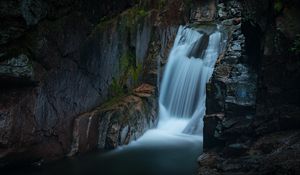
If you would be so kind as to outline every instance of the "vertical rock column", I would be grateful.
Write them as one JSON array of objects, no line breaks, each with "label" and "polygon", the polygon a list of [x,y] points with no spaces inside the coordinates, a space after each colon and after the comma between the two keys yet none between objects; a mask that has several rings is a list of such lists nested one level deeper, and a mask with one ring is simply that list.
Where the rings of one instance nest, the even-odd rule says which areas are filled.
[{"label": "vertical rock column", "polygon": [[[206,104],[207,108],[206,115],[204,119],[204,149],[207,150],[218,147],[223,148],[225,145],[229,150],[234,149],[242,149],[242,145],[247,144],[247,136],[251,136],[251,128],[250,126],[255,113],[256,88],[257,78],[256,72],[251,66],[250,62],[252,58],[247,56],[245,50],[245,37],[242,32],[241,27],[241,13],[242,9],[240,3],[235,1],[227,1],[229,2],[217,4],[218,12],[218,19],[228,32],[228,45],[226,50],[217,62],[213,76],[207,87],[207,99]],[[240,144],[238,148],[235,147],[236,144]]]}]

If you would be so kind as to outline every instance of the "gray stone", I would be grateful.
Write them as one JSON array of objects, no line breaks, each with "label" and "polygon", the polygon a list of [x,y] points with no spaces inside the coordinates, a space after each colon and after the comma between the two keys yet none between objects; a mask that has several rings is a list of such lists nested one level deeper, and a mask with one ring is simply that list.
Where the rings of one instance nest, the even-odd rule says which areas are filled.
[{"label": "gray stone", "polygon": [[18,56],[5,61],[1,63],[0,64],[0,76],[12,77],[25,78],[33,79],[33,74],[34,76],[32,64],[28,57],[26,55],[22,54]]},{"label": "gray stone", "polygon": [[28,26],[36,24],[47,15],[47,4],[42,0],[23,0],[21,4],[21,11],[24,18]]}]

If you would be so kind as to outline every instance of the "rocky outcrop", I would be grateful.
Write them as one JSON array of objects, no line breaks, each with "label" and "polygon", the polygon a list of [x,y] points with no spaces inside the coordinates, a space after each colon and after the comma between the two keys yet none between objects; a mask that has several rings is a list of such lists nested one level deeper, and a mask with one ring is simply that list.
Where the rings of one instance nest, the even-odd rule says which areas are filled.
[{"label": "rocky outcrop", "polygon": [[118,146],[128,144],[129,142],[138,138],[147,130],[156,126],[157,121],[157,102],[155,92],[155,88],[152,86],[147,84],[143,84],[133,91],[132,95],[130,95],[113,99],[105,104],[90,112],[79,116],[75,119],[73,133],[73,142],[71,151],[69,155],[72,155],[76,153],[83,153],[97,148],[100,149],[109,148],[107,149],[115,148]]},{"label": "rocky outcrop", "polygon": [[196,1],[190,4],[192,5],[190,14],[191,12],[190,20],[194,23],[198,23],[211,21],[215,20],[216,14],[216,1],[214,0],[210,0],[212,1]]},{"label": "rocky outcrop", "polygon": [[[149,119],[155,107],[152,101],[145,102],[145,97],[134,95],[124,100],[122,109],[115,109],[122,113],[132,112],[132,116],[126,116],[128,120],[122,120],[122,117],[110,117],[110,113],[98,115],[91,120],[81,115],[92,113],[110,99],[130,94],[133,89],[145,82],[156,87],[164,62],[157,59],[165,60],[174,39],[178,25],[187,19],[187,7],[182,1],[172,0],[160,3],[151,0],[143,1],[101,1],[63,0],[58,2],[50,0],[44,1],[37,0],[15,1],[0,1],[0,19],[5,22],[0,24],[0,132],[0,166],[19,161],[33,162],[32,161],[57,159],[66,155],[84,152],[97,148],[110,148],[126,143],[142,134],[146,129],[154,126],[155,122],[151,123]],[[102,129],[109,137],[102,135],[101,139],[113,141],[102,141],[100,147],[97,139],[94,138],[95,125],[103,125]],[[139,104],[144,107],[140,109],[144,114],[137,113],[138,109],[128,109],[125,105]],[[80,143],[77,149],[76,145],[76,132],[80,133]],[[81,133],[87,130],[92,132],[85,138]],[[102,123],[93,122],[97,117]],[[71,144],[74,151],[70,154]],[[89,122],[93,123],[88,130]],[[127,132],[130,137],[124,138]],[[80,146],[86,143],[91,146]],[[76,126],[83,128],[76,130]],[[116,121],[117,125],[112,126]]]},{"label": "rocky outcrop", "polygon": [[[208,174],[212,175],[227,174],[245,174],[249,175],[260,174],[299,174],[300,170],[299,165],[299,161],[300,141],[299,130],[292,130],[290,131],[278,132],[266,135],[258,139],[251,147],[247,147],[241,144],[230,146],[233,148],[228,150],[227,156],[221,155],[214,152],[208,152],[200,156],[198,160],[200,165],[199,174]],[[242,154],[232,154],[237,152],[239,150],[247,150],[246,152],[241,151],[238,152],[245,152]]]},{"label": "rocky outcrop", "polygon": [[[219,58],[213,77],[207,86],[207,115],[204,120],[204,146],[206,153],[200,159],[200,174],[210,173],[244,173],[250,169],[254,172],[272,173],[272,167],[263,165],[261,160],[274,162],[283,171],[299,172],[292,163],[288,166],[293,154],[298,154],[299,104],[299,57],[298,16],[297,7],[299,3],[295,0],[273,2],[268,0],[256,1],[245,0],[193,1],[167,0],[160,1],[148,0],[144,1],[126,0],[122,1],[110,0],[99,1],[67,0],[56,1],[50,0],[1,0],[0,6],[0,166],[19,161],[35,161],[43,159],[50,160],[99,148],[111,148],[128,143],[142,134],[146,129],[154,126],[156,122],[155,115],[156,106],[154,89],[158,90],[161,76],[179,24],[184,23],[210,23],[214,21],[221,23],[228,34],[227,50]],[[143,83],[151,84],[142,86],[134,92],[133,90]]]},{"label": "rocky outcrop", "polygon": [[[205,154],[199,157],[199,174],[299,174],[299,166],[295,163],[299,161],[299,147],[299,122],[299,102],[296,88],[299,89],[295,79],[300,76],[297,71],[286,68],[298,65],[299,59],[290,59],[300,57],[296,52],[292,52],[293,44],[296,40],[295,28],[299,24],[289,15],[297,2],[293,1],[277,1],[273,3],[269,1],[256,2],[244,0],[240,2],[234,1],[222,1],[218,6],[218,18],[225,25],[230,26],[231,32],[228,48],[217,64],[213,77],[207,87],[207,115],[204,119],[204,144]],[[283,18],[289,18],[294,27],[285,27],[281,26]],[[292,14],[297,16],[297,12]]]},{"label": "rocky outcrop", "polygon": [[[242,32],[241,23],[241,12],[242,8],[240,3],[234,1],[230,1],[225,3],[221,3],[218,5],[219,9],[218,14],[222,24],[227,28],[228,34],[228,42],[226,51],[224,53],[219,59],[212,78],[207,86],[207,104],[206,102],[207,109],[206,113],[207,115],[204,120],[207,125],[204,130],[204,133],[211,134],[211,131],[206,130],[206,128],[210,128],[214,126],[216,128],[214,134],[210,137],[204,134],[204,149],[225,145],[235,144],[237,138],[240,138],[239,142],[243,142],[242,134],[245,137],[248,135],[243,132],[250,127],[251,121],[255,113],[256,95],[257,74],[251,66],[250,61],[252,58],[245,54],[245,37]],[[211,144],[215,142],[215,146]],[[228,12],[226,14],[222,12]],[[211,123],[208,121],[214,121]],[[246,140],[249,138],[243,138]]]}]

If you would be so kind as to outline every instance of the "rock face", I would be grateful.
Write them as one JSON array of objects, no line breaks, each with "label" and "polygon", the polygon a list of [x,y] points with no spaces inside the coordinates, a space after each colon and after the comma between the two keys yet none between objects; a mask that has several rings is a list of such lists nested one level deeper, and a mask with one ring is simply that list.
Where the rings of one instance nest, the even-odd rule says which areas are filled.
[{"label": "rock face", "polygon": [[[286,131],[269,134],[264,136],[260,138],[250,147],[245,147],[245,145],[240,144],[234,146],[232,150],[225,150],[227,151],[231,151],[228,156],[222,156],[213,152],[208,152],[204,154],[198,159],[200,168],[199,170],[199,174],[211,174],[215,175],[222,174],[245,174],[249,175],[260,174],[297,174],[300,172],[299,163],[299,152],[300,148],[299,131],[292,130],[290,131]],[[243,152],[243,154],[237,154],[232,154],[233,149],[236,153],[240,150],[239,152]]]},{"label": "rock face", "polygon": [[[244,131],[248,132],[248,128],[255,113],[256,97],[257,74],[255,70],[251,65],[250,62],[252,58],[245,54],[245,37],[242,32],[241,23],[241,14],[242,8],[240,3],[233,1],[225,3],[218,4],[220,10],[233,13],[226,14],[226,16],[219,11],[219,18],[222,19],[221,23],[227,28],[228,34],[228,41],[227,48],[223,55],[220,57],[211,80],[207,86],[207,110],[206,112],[207,116],[205,120],[209,127],[211,124],[207,121],[213,121],[216,129],[213,137],[208,137],[204,134],[204,149],[225,144],[228,145],[236,142],[236,137],[243,135],[244,137],[248,136]],[[205,128],[204,133],[211,133]],[[215,141],[216,145],[210,145]],[[239,128],[231,127],[233,126],[238,126]],[[246,140],[249,138],[244,138]]]},{"label": "rock face", "polygon": [[79,116],[75,119],[73,133],[73,141],[70,155],[77,153],[82,153],[96,148],[101,149],[106,148],[110,149],[122,145],[127,144],[131,141],[136,139],[142,135],[147,130],[155,126],[157,122],[157,102],[155,92],[155,88],[152,86],[147,84],[143,84],[133,91],[132,95],[113,99],[102,106],[88,113]]},{"label": "rock face", "polygon": [[[183,1],[172,0],[161,3],[151,0],[143,1],[97,1],[69,0],[55,1],[27,0],[23,1],[9,0],[2,0],[0,4],[0,14],[1,18],[0,31],[0,156],[0,167],[12,163],[55,159],[68,155],[85,152],[97,148],[112,148],[137,138],[147,129],[155,126],[156,121],[154,117],[156,93],[146,97],[137,93],[132,96],[132,90],[144,83],[159,87],[159,77],[163,69],[161,67],[165,61],[174,39],[179,24],[188,18],[188,8]],[[112,99],[123,96],[122,103],[111,104],[109,111],[105,111],[103,105]],[[125,116],[126,111],[132,114]],[[125,98],[126,93],[131,95]]]},{"label": "rock face", "polygon": [[179,24],[184,23],[221,23],[228,34],[227,48],[219,59],[212,78],[207,87],[207,115],[204,119],[204,145],[205,153],[199,159],[200,165],[199,174],[275,174],[274,166],[263,164],[264,160],[275,164],[281,174],[288,172],[299,174],[298,162],[299,146],[299,137],[300,89],[298,81],[300,77],[299,40],[297,36],[300,26],[297,22],[300,16],[297,9],[299,2],[295,0],[282,1],[222,0],[216,1],[198,0],[194,1],[184,0],[147,0],[143,1],[129,0],[102,0],[63,0],[59,1],[49,0],[1,0],[0,7],[0,166],[19,161],[32,161],[56,159],[68,155],[80,154],[95,149],[111,148],[128,143],[137,138],[147,129],[156,126],[156,97],[162,73]]},{"label": "rock face", "polygon": [[[273,3],[269,1],[262,1],[258,2],[245,0],[243,1],[221,1],[218,5],[218,20],[229,28],[229,41],[227,50],[219,60],[212,78],[207,87],[207,115],[204,119],[204,145],[205,153],[199,159],[199,174],[299,174],[299,166],[294,162],[299,162],[299,149],[299,107],[298,84],[295,78],[299,78],[299,72],[292,68],[299,65],[299,54],[295,52],[296,30],[298,22],[293,19],[300,14],[295,12],[293,7],[299,3],[295,1],[277,1]],[[289,20],[290,24],[295,24],[291,27],[282,25],[284,20]]]}]

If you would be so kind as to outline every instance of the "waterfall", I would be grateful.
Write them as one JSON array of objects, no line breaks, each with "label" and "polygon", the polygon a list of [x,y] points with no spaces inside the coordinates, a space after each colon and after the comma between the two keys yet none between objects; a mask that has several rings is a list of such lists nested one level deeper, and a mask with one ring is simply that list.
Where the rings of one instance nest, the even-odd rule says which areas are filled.
[{"label": "waterfall", "polygon": [[[142,136],[128,145],[119,147],[115,150],[106,154],[107,160],[112,159],[114,170],[117,165],[122,165],[122,171],[114,174],[124,173],[124,169],[123,164],[128,165],[134,161],[133,168],[142,172],[134,173],[129,169],[130,174],[145,174],[158,175],[173,174],[180,175],[195,174],[198,167],[197,158],[202,152],[202,144],[203,140],[202,133],[202,128],[203,124],[202,119],[205,113],[206,84],[211,76],[216,60],[222,51],[226,41],[220,31],[216,26],[212,26],[197,30],[187,27],[180,26],[173,47],[170,53],[161,84],[159,100],[159,122],[157,128],[149,130]],[[116,164],[115,160],[126,160]]]},{"label": "waterfall", "polygon": [[224,48],[226,41],[217,26],[207,26],[204,28],[196,29],[180,26],[177,33],[173,47],[169,55],[168,60],[163,76],[159,98],[159,122],[157,128],[149,130],[141,137],[137,140],[130,143],[128,147],[125,146],[119,149],[129,148],[129,147],[133,149],[142,145],[145,146],[155,145],[164,146],[176,145],[180,147],[186,144],[198,150],[202,141],[203,117],[205,113],[206,85],[212,75],[215,63],[218,57]]},{"label": "waterfall", "polygon": [[222,48],[222,34],[217,30],[204,31],[206,30],[199,31],[186,27],[180,26],[175,41],[174,45],[170,53],[161,85],[159,100],[159,120],[158,129],[169,131],[167,132],[194,134],[201,134],[202,130],[202,119],[205,113],[206,85],[213,72],[213,68]]}]

